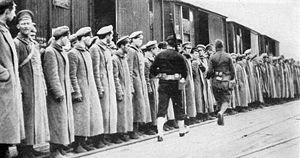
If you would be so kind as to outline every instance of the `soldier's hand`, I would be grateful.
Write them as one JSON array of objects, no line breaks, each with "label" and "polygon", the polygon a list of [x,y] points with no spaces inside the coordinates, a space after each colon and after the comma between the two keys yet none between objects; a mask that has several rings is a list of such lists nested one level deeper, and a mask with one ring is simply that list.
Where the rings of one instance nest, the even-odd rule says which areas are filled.
[{"label": "soldier's hand", "polygon": [[119,101],[119,102],[123,100],[124,96],[122,95],[121,95],[117,97],[117,101]]},{"label": "soldier's hand", "polygon": [[99,93],[99,97],[102,98],[104,97],[104,91],[102,91]]},{"label": "soldier's hand", "polygon": [[64,96],[59,96],[61,97],[57,97],[56,100],[59,104],[60,103],[64,100]]},{"label": "soldier's hand", "polygon": [[83,98],[81,97],[77,97],[79,98],[75,98],[74,97],[73,102],[82,102],[83,100]]}]

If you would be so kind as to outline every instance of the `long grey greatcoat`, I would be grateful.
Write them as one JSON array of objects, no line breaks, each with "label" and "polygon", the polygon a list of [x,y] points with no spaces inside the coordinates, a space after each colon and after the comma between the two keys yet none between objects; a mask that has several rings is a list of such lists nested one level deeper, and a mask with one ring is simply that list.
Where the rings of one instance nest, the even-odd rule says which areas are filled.
[{"label": "long grey greatcoat", "polygon": [[76,136],[93,136],[101,134],[104,132],[103,125],[102,109],[99,98],[96,85],[94,78],[92,60],[90,54],[87,49],[77,44],[68,54],[70,66],[70,77],[72,86],[74,91],[72,94],[72,99],[82,97],[82,102],[73,102],[74,127]]},{"label": "long grey greatcoat", "polygon": [[240,104],[237,106],[246,107],[248,106],[247,92],[246,89],[247,84],[246,81],[247,83],[247,78],[245,70],[243,68],[242,61],[238,61],[236,67],[235,66],[236,74],[236,79],[238,80],[236,80],[239,93],[238,92],[238,96],[240,99]]},{"label": "long grey greatcoat", "polygon": [[24,125],[22,104],[21,95],[21,87],[19,78],[18,65],[18,60],[14,42],[8,29],[7,25],[0,22],[0,83],[0,139],[0,143],[7,144],[15,144],[20,143],[20,140],[25,138],[25,134]]},{"label": "long grey greatcoat", "polygon": [[125,133],[131,131],[133,131],[133,116],[132,97],[133,87],[130,78],[130,74],[128,65],[126,55],[125,56],[117,52],[113,57],[113,66],[114,78],[116,90],[116,94],[117,98],[122,98],[122,100],[118,100],[117,102],[118,108],[118,113],[117,132],[120,133]]},{"label": "long grey greatcoat", "polygon": [[[145,77],[147,85],[148,95],[151,112],[151,118],[153,123],[156,124],[156,120],[158,111],[158,94],[159,80],[158,78],[154,78],[154,76],[150,76],[150,68],[154,61],[154,56],[149,52],[145,52]],[[173,106],[172,104],[171,106]]]},{"label": "long grey greatcoat", "polygon": [[104,133],[108,134],[111,133],[116,133],[117,131],[117,108],[116,93],[114,79],[113,75],[112,52],[108,45],[99,40],[90,48],[90,51],[93,63],[93,67],[94,75],[98,92],[99,94],[103,92],[103,96],[102,98],[100,97],[103,115],[103,119]]},{"label": "long grey greatcoat", "polygon": [[[46,86],[41,62],[41,58],[38,45],[36,44],[28,38],[24,37],[20,32],[14,40],[14,44],[15,43],[19,61],[19,70],[20,80],[22,88],[22,92],[23,110],[24,116],[25,132],[26,138],[24,143],[28,145],[42,144],[47,142],[50,138],[49,133],[48,119],[46,101],[46,96],[47,90]],[[33,53],[32,57],[25,65],[21,65],[28,56],[28,55]]]},{"label": "long grey greatcoat", "polygon": [[[50,135],[50,142],[57,144],[69,144],[74,141],[74,124],[72,103],[71,92],[71,83],[69,75],[69,62],[68,57],[66,53],[61,46],[59,46],[54,40],[51,45],[48,47],[46,49],[43,60],[44,64],[43,65],[45,78],[47,86],[48,93],[47,98],[47,106],[49,123]],[[61,96],[64,96],[64,100],[59,103],[55,99]]]},{"label": "long grey greatcoat", "polygon": [[144,63],[145,58],[142,53],[141,50],[131,45],[128,51],[128,62],[131,78],[132,83],[134,88],[133,101],[134,122],[144,122],[146,123],[151,122],[151,114],[147,87],[146,83],[144,69],[145,71],[145,61]]},{"label": "long grey greatcoat", "polygon": [[193,75],[195,91],[195,101],[196,105],[197,113],[205,113],[206,110],[204,102],[204,83],[203,72],[205,71],[205,67],[202,66],[202,63],[200,59],[197,59],[192,61],[192,65]]},{"label": "long grey greatcoat", "polygon": [[195,93],[193,76],[192,69],[191,60],[191,56],[188,54],[183,54],[183,56],[184,56],[188,71],[188,75],[187,75],[185,87],[184,96],[185,103],[187,116],[192,117],[196,117],[197,112],[196,109]]}]

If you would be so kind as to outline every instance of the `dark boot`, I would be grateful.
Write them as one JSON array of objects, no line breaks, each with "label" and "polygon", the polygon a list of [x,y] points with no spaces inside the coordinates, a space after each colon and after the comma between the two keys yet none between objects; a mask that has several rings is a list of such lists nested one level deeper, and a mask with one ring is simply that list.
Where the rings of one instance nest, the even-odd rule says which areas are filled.
[{"label": "dark boot", "polygon": [[112,142],[115,144],[119,144],[123,143],[123,142],[120,138],[118,133],[114,134],[112,136]]},{"label": "dark boot", "polygon": [[132,139],[139,139],[139,136],[136,132],[132,131],[130,132],[128,132],[129,138]]},{"label": "dark boot", "polygon": [[3,158],[11,158],[11,156],[9,150],[9,145],[7,144],[0,144],[0,157]]},{"label": "dark boot", "polygon": [[176,120],[168,120],[167,122],[169,126],[174,128],[177,129],[179,128]]},{"label": "dark boot", "polygon": [[108,134],[103,134],[103,136],[101,137],[104,144],[108,146],[111,146],[112,144],[111,136]]},{"label": "dark boot", "polygon": [[50,143],[50,157],[53,158],[65,158],[65,155],[64,157],[60,151],[61,149],[62,151],[64,146],[60,144],[58,144]]},{"label": "dark boot", "polygon": [[85,137],[81,136],[75,136],[75,147],[74,152],[77,153],[83,153],[88,151],[82,146],[83,144],[84,142],[85,144]]},{"label": "dark boot", "polygon": [[91,144],[89,146],[86,141],[80,144],[82,145],[82,146],[85,150],[90,151],[97,149]]},{"label": "dark boot", "polygon": [[218,125],[223,126],[224,126],[224,120],[223,115],[222,115],[219,113],[218,112],[217,119],[218,117],[217,123]]},{"label": "dark boot", "polygon": [[23,158],[34,158],[36,157],[33,152],[33,146],[31,145],[18,145],[17,147],[18,153],[18,157]]},{"label": "dark boot", "polygon": [[93,141],[94,147],[96,147],[98,149],[105,147],[105,145],[102,140],[101,137],[101,135],[97,135],[99,136],[95,136],[91,138]]},{"label": "dark boot", "polygon": [[126,142],[130,141],[129,135],[128,135],[124,133],[121,133],[120,132],[119,137],[122,141]]},{"label": "dark boot", "polygon": [[205,115],[205,119],[208,120],[214,120],[215,118],[209,115],[211,114],[207,113]]}]

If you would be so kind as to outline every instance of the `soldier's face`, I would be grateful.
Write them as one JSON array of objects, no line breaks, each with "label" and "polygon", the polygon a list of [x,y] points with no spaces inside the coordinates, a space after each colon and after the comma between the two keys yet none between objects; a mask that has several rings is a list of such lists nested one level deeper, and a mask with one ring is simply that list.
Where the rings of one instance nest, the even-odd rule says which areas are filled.
[{"label": "soldier's face", "polygon": [[12,21],[16,15],[15,10],[16,12],[16,4],[14,4],[12,10],[8,9],[6,9],[5,14],[6,14],[6,18],[8,21]]},{"label": "soldier's face", "polygon": [[133,42],[137,47],[141,47],[143,42],[143,35],[139,35],[139,37],[134,39],[133,38]]},{"label": "soldier's face", "polygon": [[17,27],[23,35],[29,35],[31,33],[32,25],[32,20],[30,19],[26,19],[19,21],[19,24],[17,26]]},{"label": "soldier's face", "polygon": [[88,46],[89,45],[89,41],[91,41],[91,36],[86,36],[81,38],[84,38],[82,39],[85,45]]}]

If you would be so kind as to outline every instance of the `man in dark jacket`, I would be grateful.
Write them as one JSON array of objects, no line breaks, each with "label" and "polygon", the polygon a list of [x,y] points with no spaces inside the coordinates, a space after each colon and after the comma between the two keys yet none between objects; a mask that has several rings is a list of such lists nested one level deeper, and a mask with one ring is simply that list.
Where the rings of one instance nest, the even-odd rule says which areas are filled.
[{"label": "man in dark jacket", "polygon": [[235,73],[232,60],[230,55],[224,51],[224,45],[222,40],[216,40],[215,44],[216,52],[210,58],[208,64],[207,79],[212,78],[212,85],[213,93],[217,102],[218,106],[221,106],[220,110],[218,113],[217,118],[218,116],[218,122],[217,120],[218,125],[224,125],[223,116],[224,113],[228,107],[230,102],[231,96],[231,80],[233,80],[235,76]]},{"label": "man in dark jacket", "polygon": [[179,135],[182,137],[185,133],[184,122],[185,114],[185,110],[182,101],[182,90],[184,89],[185,79],[187,76],[187,67],[185,63],[184,57],[173,49],[178,46],[175,43],[181,42],[181,39],[176,42],[174,36],[169,36],[167,40],[168,44],[168,48],[156,56],[154,61],[150,69],[150,75],[159,77],[159,89],[158,87],[159,98],[157,118],[158,142],[163,141],[163,126],[165,122],[165,116],[166,116],[170,98],[172,99],[174,108],[175,116],[178,121],[179,131]]}]

